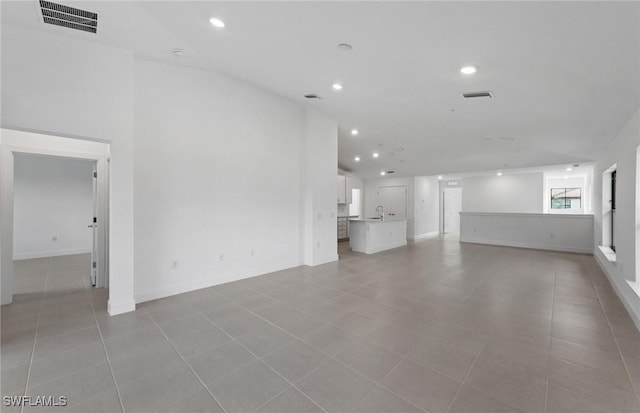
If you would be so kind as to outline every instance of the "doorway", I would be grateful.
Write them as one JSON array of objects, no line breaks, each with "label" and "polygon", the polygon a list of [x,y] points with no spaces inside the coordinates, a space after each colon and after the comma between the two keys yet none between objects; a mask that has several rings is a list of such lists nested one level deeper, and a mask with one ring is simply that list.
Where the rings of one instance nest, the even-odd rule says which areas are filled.
[{"label": "doorway", "polygon": [[[97,267],[97,180],[96,161],[83,159],[20,153],[14,154],[14,261],[21,267],[28,266],[24,261],[35,260],[46,261],[56,256],[55,262],[73,261],[86,262],[85,268],[78,268],[78,272],[85,273],[84,278],[77,276],[78,288],[85,285],[96,286],[98,276]],[[16,293],[20,293],[19,283],[16,275]]]},{"label": "doorway", "polygon": [[[3,129],[0,144],[0,177],[1,206],[0,223],[2,228],[1,257],[1,304],[13,303],[16,286],[14,259],[33,258],[48,256],[56,259],[42,260],[57,265],[67,266],[61,261],[68,261],[58,257],[72,257],[70,265],[82,271],[84,275],[80,282],[91,288],[95,287],[100,288],[108,286],[108,219],[109,171],[108,160],[110,149],[109,144]],[[41,201],[34,201],[34,209],[42,214],[31,222],[27,220],[25,224],[30,227],[31,237],[35,237],[41,244],[37,244],[28,251],[22,248],[21,240],[14,237],[14,219],[21,219],[24,205],[14,205],[16,162],[19,169],[22,159],[68,159],[83,162],[88,172],[86,190],[89,195],[87,216],[74,225],[82,225],[75,231],[69,231],[65,223],[58,223],[60,229],[53,232],[49,229],[45,234],[43,222],[56,221],[49,214],[53,208],[46,209]],[[85,246],[80,249],[78,237],[85,237]],[[56,194],[59,201],[70,195]],[[78,286],[78,282],[74,280],[73,285]]]},{"label": "doorway", "polygon": [[460,230],[460,215],[462,204],[462,188],[459,187],[455,188],[443,188],[443,226],[442,230],[443,234],[459,234]]}]

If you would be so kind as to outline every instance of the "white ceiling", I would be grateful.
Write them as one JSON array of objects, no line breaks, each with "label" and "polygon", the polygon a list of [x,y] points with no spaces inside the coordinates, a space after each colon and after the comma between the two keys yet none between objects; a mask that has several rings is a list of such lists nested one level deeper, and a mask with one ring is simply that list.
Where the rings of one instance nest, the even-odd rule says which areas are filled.
[{"label": "white ceiling", "polygon": [[[219,71],[251,83],[306,106],[315,107],[339,122],[339,165],[364,178],[377,177],[381,170],[396,170],[396,175],[409,176],[581,162],[594,160],[640,105],[640,2],[201,2],[87,2],[63,1],[59,2],[99,13],[99,30],[97,35],[46,25],[38,21],[35,1],[2,3],[2,22],[133,49],[139,57]],[[491,90],[495,98],[483,101],[462,100],[460,93]],[[214,29],[207,20],[214,15],[223,18],[228,26],[222,30]],[[476,75],[464,76],[458,71],[466,63],[480,67]],[[316,93],[324,99],[315,102],[302,98],[305,93]],[[335,46],[340,43],[350,43],[354,50],[345,53]],[[185,55],[178,59],[170,53],[173,48],[184,48]],[[344,85],[342,92],[334,92],[330,86],[337,81]],[[357,138],[349,135],[350,128],[360,129]],[[381,153],[377,160],[370,156],[375,150]],[[355,154],[362,158],[361,162],[352,161]]]}]

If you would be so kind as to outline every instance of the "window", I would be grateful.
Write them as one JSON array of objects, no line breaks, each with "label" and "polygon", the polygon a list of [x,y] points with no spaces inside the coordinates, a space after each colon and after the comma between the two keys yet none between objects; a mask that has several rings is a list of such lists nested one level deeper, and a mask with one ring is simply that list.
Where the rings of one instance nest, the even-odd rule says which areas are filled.
[{"label": "window", "polygon": [[580,209],[582,200],[581,188],[551,188],[551,209]]},{"label": "window", "polygon": [[611,174],[611,226],[610,224],[611,230],[611,243],[610,247],[614,252],[616,251],[615,242],[615,222],[616,200],[616,181],[617,171],[613,170]]}]

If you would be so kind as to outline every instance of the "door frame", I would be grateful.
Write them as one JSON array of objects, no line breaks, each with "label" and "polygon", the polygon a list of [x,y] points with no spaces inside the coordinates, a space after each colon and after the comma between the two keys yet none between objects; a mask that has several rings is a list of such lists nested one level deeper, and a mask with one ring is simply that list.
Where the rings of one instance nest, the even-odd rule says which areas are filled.
[{"label": "door frame", "polygon": [[[445,192],[448,190],[459,190],[460,192],[461,197],[462,195],[462,187],[458,186],[453,186],[449,187],[442,187],[442,191],[441,192],[442,196],[441,221],[441,234],[446,234],[445,229],[446,211]],[[458,224],[458,228],[460,231],[460,227]],[[459,216],[458,219],[460,219]]]},{"label": "door frame", "polygon": [[8,304],[13,301],[14,283],[13,265],[14,187],[14,159],[15,153],[63,157],[95,161],[97,170],[97,217],[98,223],[105,223],[98,226],[97,267],[96,287],[105,287],[109,285],[108,266],[109,182],[109,143],[100,143],[106,146],[104,154],[100,154],[88,152],[79,152],[35,145],[27,145],[23,146],[3,143],[0,147],[0,188],[2,217],[0,219],[0,226],[2,230],[2,236],[0,240],[2,281],[1,304]]}]

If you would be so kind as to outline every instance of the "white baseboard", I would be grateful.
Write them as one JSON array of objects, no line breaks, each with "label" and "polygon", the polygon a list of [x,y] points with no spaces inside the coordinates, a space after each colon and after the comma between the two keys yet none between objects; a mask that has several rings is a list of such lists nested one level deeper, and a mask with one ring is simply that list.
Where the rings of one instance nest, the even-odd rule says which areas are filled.
[{"label": "white baseboard", "polygon": [[612,287],[627,311],[639,331],[640,331],[640,314],[636,314],[633,310],[633,305],[630,303],[628,301],[618,285],[610,274],[607,268],[607,264],[612,265],[607,259],[603,252],[598,248],[596,248],[593,254],[595,258],[597,263],[606,276],[609,282]]},{"label": "white baseboard", "polygon": [[420,234],[413,236],[408,236],[407,239],[410,240],[414,241],[429,238],[431,238],[435,236],[437,236],[441,233],[438,231],[433,231],[431,232]]},{"label": "white baseboard", "polygon": [[108,300],[107,306],[107,310],[110,316],[113,316],[133,311],[136,309],[136,304],[134,300],[130,300],[118,302],[113,302],[112,300]]},{"label": "white baseboard", "polygon": [[471,239],[460,236],[460,242],[491,245],[522,248],[526,248],[544,250],[589,254],[593,254],[593,249],[583,248],[568,246],[544,244],[528,243],[505,241],[478,239]]},{"label": "white baseboard", "polygon": [[372,254],[384,251],[391,249],[402,247],[407,245],[407,241],[405,239],[404,241],[400,241],[383,247],[371,249],[364,251],[367,254]]},{"label": "white baseboard", "polygon": [[306,265],[312,266],[316,266],[340,260],[338,254],[334,254],[326,257],[316,259],[312,264],[308,264]]},{"label": "white baseboard", "polygon": [[24,253],[18,253],[14,254],[13,260],[15,261],[29,259],[41,258],[59,256],[83,254],[91,253],[91,248],[85,248],[83,249],[64,250],[54,251],[47,251]]},{"label": "white baseboard", "polygon": [[287,263],[269,267],[263,267],[259,269],[244,271],[234,274],[230,274],[226,275],[224,280],[207,278],[203,278],[185,283],[171,285],[163,288],[135,293],[135,304],[167,297],[227,283],[287,269],[303,265],[297,261]]}]

